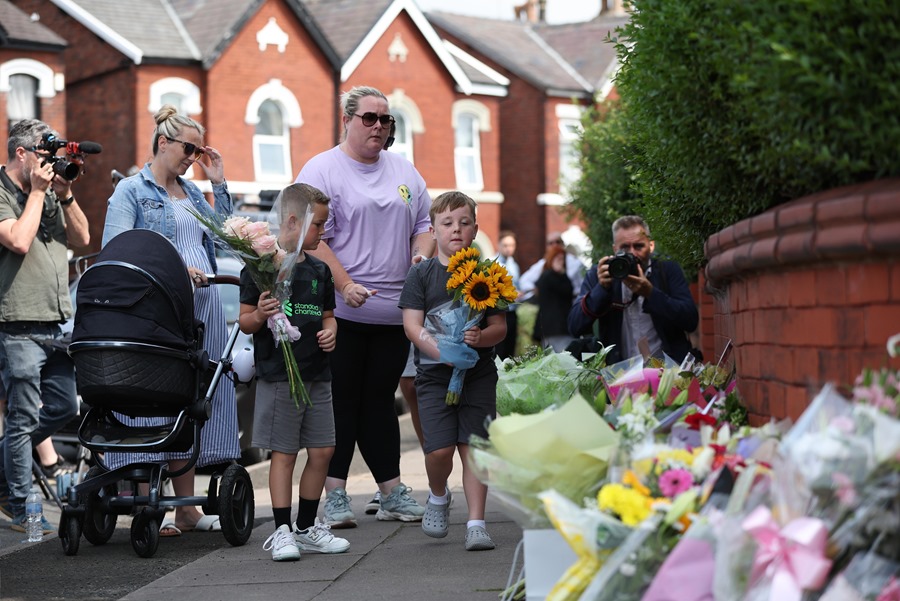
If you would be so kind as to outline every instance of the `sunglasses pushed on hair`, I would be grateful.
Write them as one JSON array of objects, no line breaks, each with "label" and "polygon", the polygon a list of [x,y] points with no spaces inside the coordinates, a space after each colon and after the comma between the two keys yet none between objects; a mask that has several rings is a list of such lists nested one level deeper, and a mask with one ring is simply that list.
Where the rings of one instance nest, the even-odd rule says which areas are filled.
[{"label": "sunglasses pushed on hair", "polygon": [[192,155],[194,159],[197,159],[205,153],[204,149],[192,143],[187,142],[166,136],[166,139],[171,142],[177,142],[182,144],[184,148],[185,156],[190,156]]},{"label": "sunglasses pushed on hair", "polygon": [[395,119],[391,115],[387,114],[379,115],[373,112],[367,112],[362,114],[354,113],[354,116],[360,117],[364,126],[369,127],[374,126],[377,120],[382,126],[386,127],[394,123]]}]

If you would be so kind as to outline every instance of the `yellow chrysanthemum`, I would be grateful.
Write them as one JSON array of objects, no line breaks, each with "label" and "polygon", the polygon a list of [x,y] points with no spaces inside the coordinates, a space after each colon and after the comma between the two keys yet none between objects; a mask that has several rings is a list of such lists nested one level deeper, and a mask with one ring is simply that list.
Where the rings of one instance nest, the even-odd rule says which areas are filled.
[{"label": "yellow chrysanthemum", "polygon": [[491,279],[481,272],[476,272],[472,276],[466,283],[463,292],[463,301],[476,311],[482,311],[487,308],[494,308],[499,297],[499,293]]},{"label": "yellow chrysanthemum", "polygon": [[477,260],[468,260],[458,265],[457,269],[452,274],[449,279],[446,287],[449,293],[464,285],[474,272],[478,264]]},{"label": "yellow chrysanthemum", "polygon": [[480,256],[479,251],[473,247],[469,247],[462,249],[449,258],[447,272],[451,273],[455,272],[460,264],[471,259],[477,260]]},{"label": "yellow chrysanthemum", "polygon": [[624,524],[632,526],[637,525],[649,515],[651,500],[634,490],[619,484],[610,484],[602,487],[598,494],[598,505],[601,510],[611,512],[619,516]]}]

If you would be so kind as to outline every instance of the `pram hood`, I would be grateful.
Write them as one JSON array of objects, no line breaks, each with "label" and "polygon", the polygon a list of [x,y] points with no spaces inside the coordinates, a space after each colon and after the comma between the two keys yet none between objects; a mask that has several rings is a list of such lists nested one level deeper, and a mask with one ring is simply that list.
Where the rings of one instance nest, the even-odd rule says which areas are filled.
[{"label": "pram hood", "polygon": [[176,248],[162,235],[151,230],[136,229],[126,231],[116,236],[103,248],[90,268],[86,270],[79,283],[76,298],[76,310],[72,342],[104,340],[147,343],[187,350],[195,346],[196,336],[193,315],[193,287],[185,265]]}]

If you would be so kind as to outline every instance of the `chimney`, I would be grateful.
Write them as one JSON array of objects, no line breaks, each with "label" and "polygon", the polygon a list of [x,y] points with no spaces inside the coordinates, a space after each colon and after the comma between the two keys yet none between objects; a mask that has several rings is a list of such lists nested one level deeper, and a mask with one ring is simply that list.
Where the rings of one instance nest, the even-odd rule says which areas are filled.
[{"label": "chimney", "polygon": [[[537,11],[537,4],[538,0],[525,0],[523,4],[514,6],[515,17],[517,21],[521,21],[523,16],[525,21],[529,23],[536,23],[538,18]],[[542,0],[542,4],[546,1]]]}]

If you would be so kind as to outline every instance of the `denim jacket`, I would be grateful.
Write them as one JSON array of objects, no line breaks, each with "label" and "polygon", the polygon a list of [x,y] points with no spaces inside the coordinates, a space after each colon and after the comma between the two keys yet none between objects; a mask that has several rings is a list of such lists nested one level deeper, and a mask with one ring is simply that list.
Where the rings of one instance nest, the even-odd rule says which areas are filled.
[{"label": "denim jacket", "polygon": [[[171,203],[167,202],[168,195],[164,188],[156,183],[148,162],[140,172],[119,182],[109,200],[101,246],[105,247],[109,240],[124,231],[134,229],[148,229],[163,234],[175,245],[175,214]],[[215,210],[206,200],[199,188],[193,183],[178,176],[177,181],[188,194],[194,208],[197,212],[210,216],[217,214],[223,217],[230,216],[233,208],[232,199],[225,182],[212,186],[215,202]],[[214,242],[208,235],[204,233],[203,242],[213,269],[217,273]]]}]

